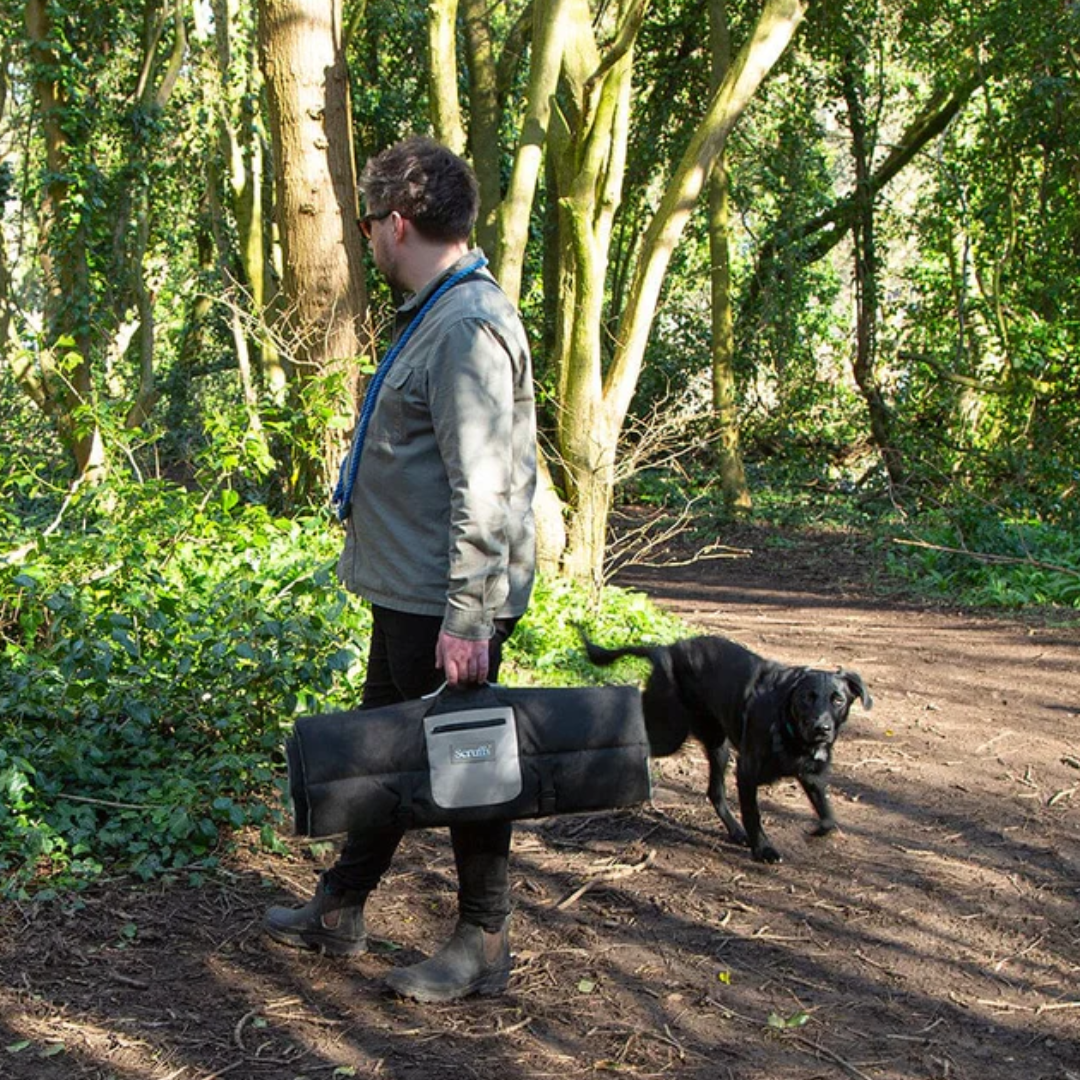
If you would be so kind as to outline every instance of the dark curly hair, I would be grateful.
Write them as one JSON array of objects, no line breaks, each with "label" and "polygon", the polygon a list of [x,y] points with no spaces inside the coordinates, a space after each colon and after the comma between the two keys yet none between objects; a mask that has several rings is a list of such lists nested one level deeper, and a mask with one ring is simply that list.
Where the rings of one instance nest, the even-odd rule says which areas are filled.
[{"label": "dark curly hair", "polygon": [[394,210],[411,221],[422,235],[431,239],[447,241],[467,241],[477,218],[479,206],[479,190],[475,175],[469,164],[432,138],[412,136],[386,149],[367,161],[357,184],[371,212],[378,213]]}]

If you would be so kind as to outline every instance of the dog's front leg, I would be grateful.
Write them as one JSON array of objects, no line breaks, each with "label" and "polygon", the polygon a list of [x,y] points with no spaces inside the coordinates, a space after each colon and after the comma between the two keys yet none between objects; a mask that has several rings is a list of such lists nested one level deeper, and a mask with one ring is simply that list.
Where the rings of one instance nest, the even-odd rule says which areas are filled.
[{"label": "dog's front leg", "polygon": [[748,835],[752,855],[755,860],[767,863],[778,863],[783,858],[769,840],[762,825],[757,796],[759,777],[751,755],[744,753],[739,758],[737,769],[737,784],[743,825]]},{"label": "dog's front leg", "polygon": [[749,841],[746,831],[733,814],[726,796],[726,773],[731,754],[729,743],[725,739],[721,744],[706,747],[709,766],[708,797],[714,809],[726,828],[732,842],[748,847]]},{"label": "dog's front leg", "polygon": [[798,780],[819,818],[819,823],[812,835],[819,836],[827,835],[837,828],[837,823],[834,817],[827,789],[827,777],[825,773],[813,773],[805,775],[799,775]]}]

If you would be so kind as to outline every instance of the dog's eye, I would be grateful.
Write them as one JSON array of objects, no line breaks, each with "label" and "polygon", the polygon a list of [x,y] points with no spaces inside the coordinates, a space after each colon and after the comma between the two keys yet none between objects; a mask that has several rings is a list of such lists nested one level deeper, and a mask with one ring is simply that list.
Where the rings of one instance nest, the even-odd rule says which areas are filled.
[{"label": "dog's eye", "polygon": [[846,700],[844,696],[837,692],[832,695],[831,700],[831,704],[834,706],[842,706]]}]

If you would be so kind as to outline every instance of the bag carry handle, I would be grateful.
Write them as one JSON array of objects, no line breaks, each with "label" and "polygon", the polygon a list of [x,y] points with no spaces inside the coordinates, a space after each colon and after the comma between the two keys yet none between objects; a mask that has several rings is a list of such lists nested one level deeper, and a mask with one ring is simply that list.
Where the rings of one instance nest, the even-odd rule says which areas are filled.
[{"label": "bag carry handle", "polygon": [[[451,692],[467,692],[467,690],[479,689],[483,687],[498,688],[502,685],[486,679],[483,683],[473,684],[467,684],[466,691],[460,691],[456,688]],[[449,686],[448,682],[444,680],[442,684],[435,690],[428,694],[421,695],[421,700],[431,700],[436,698],[446,690]]]}]

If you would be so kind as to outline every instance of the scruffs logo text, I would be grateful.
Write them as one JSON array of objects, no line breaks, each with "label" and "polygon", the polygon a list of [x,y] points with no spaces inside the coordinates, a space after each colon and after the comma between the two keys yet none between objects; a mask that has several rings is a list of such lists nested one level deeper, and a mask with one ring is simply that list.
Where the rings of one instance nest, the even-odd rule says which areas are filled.
[{"label": "scruffs logo text", "polygon": [[494,743],[487,742],[469,746],[454,746],[451,755],[451,761],[456,764],[467,764],[492,760],[495,752]]}]

